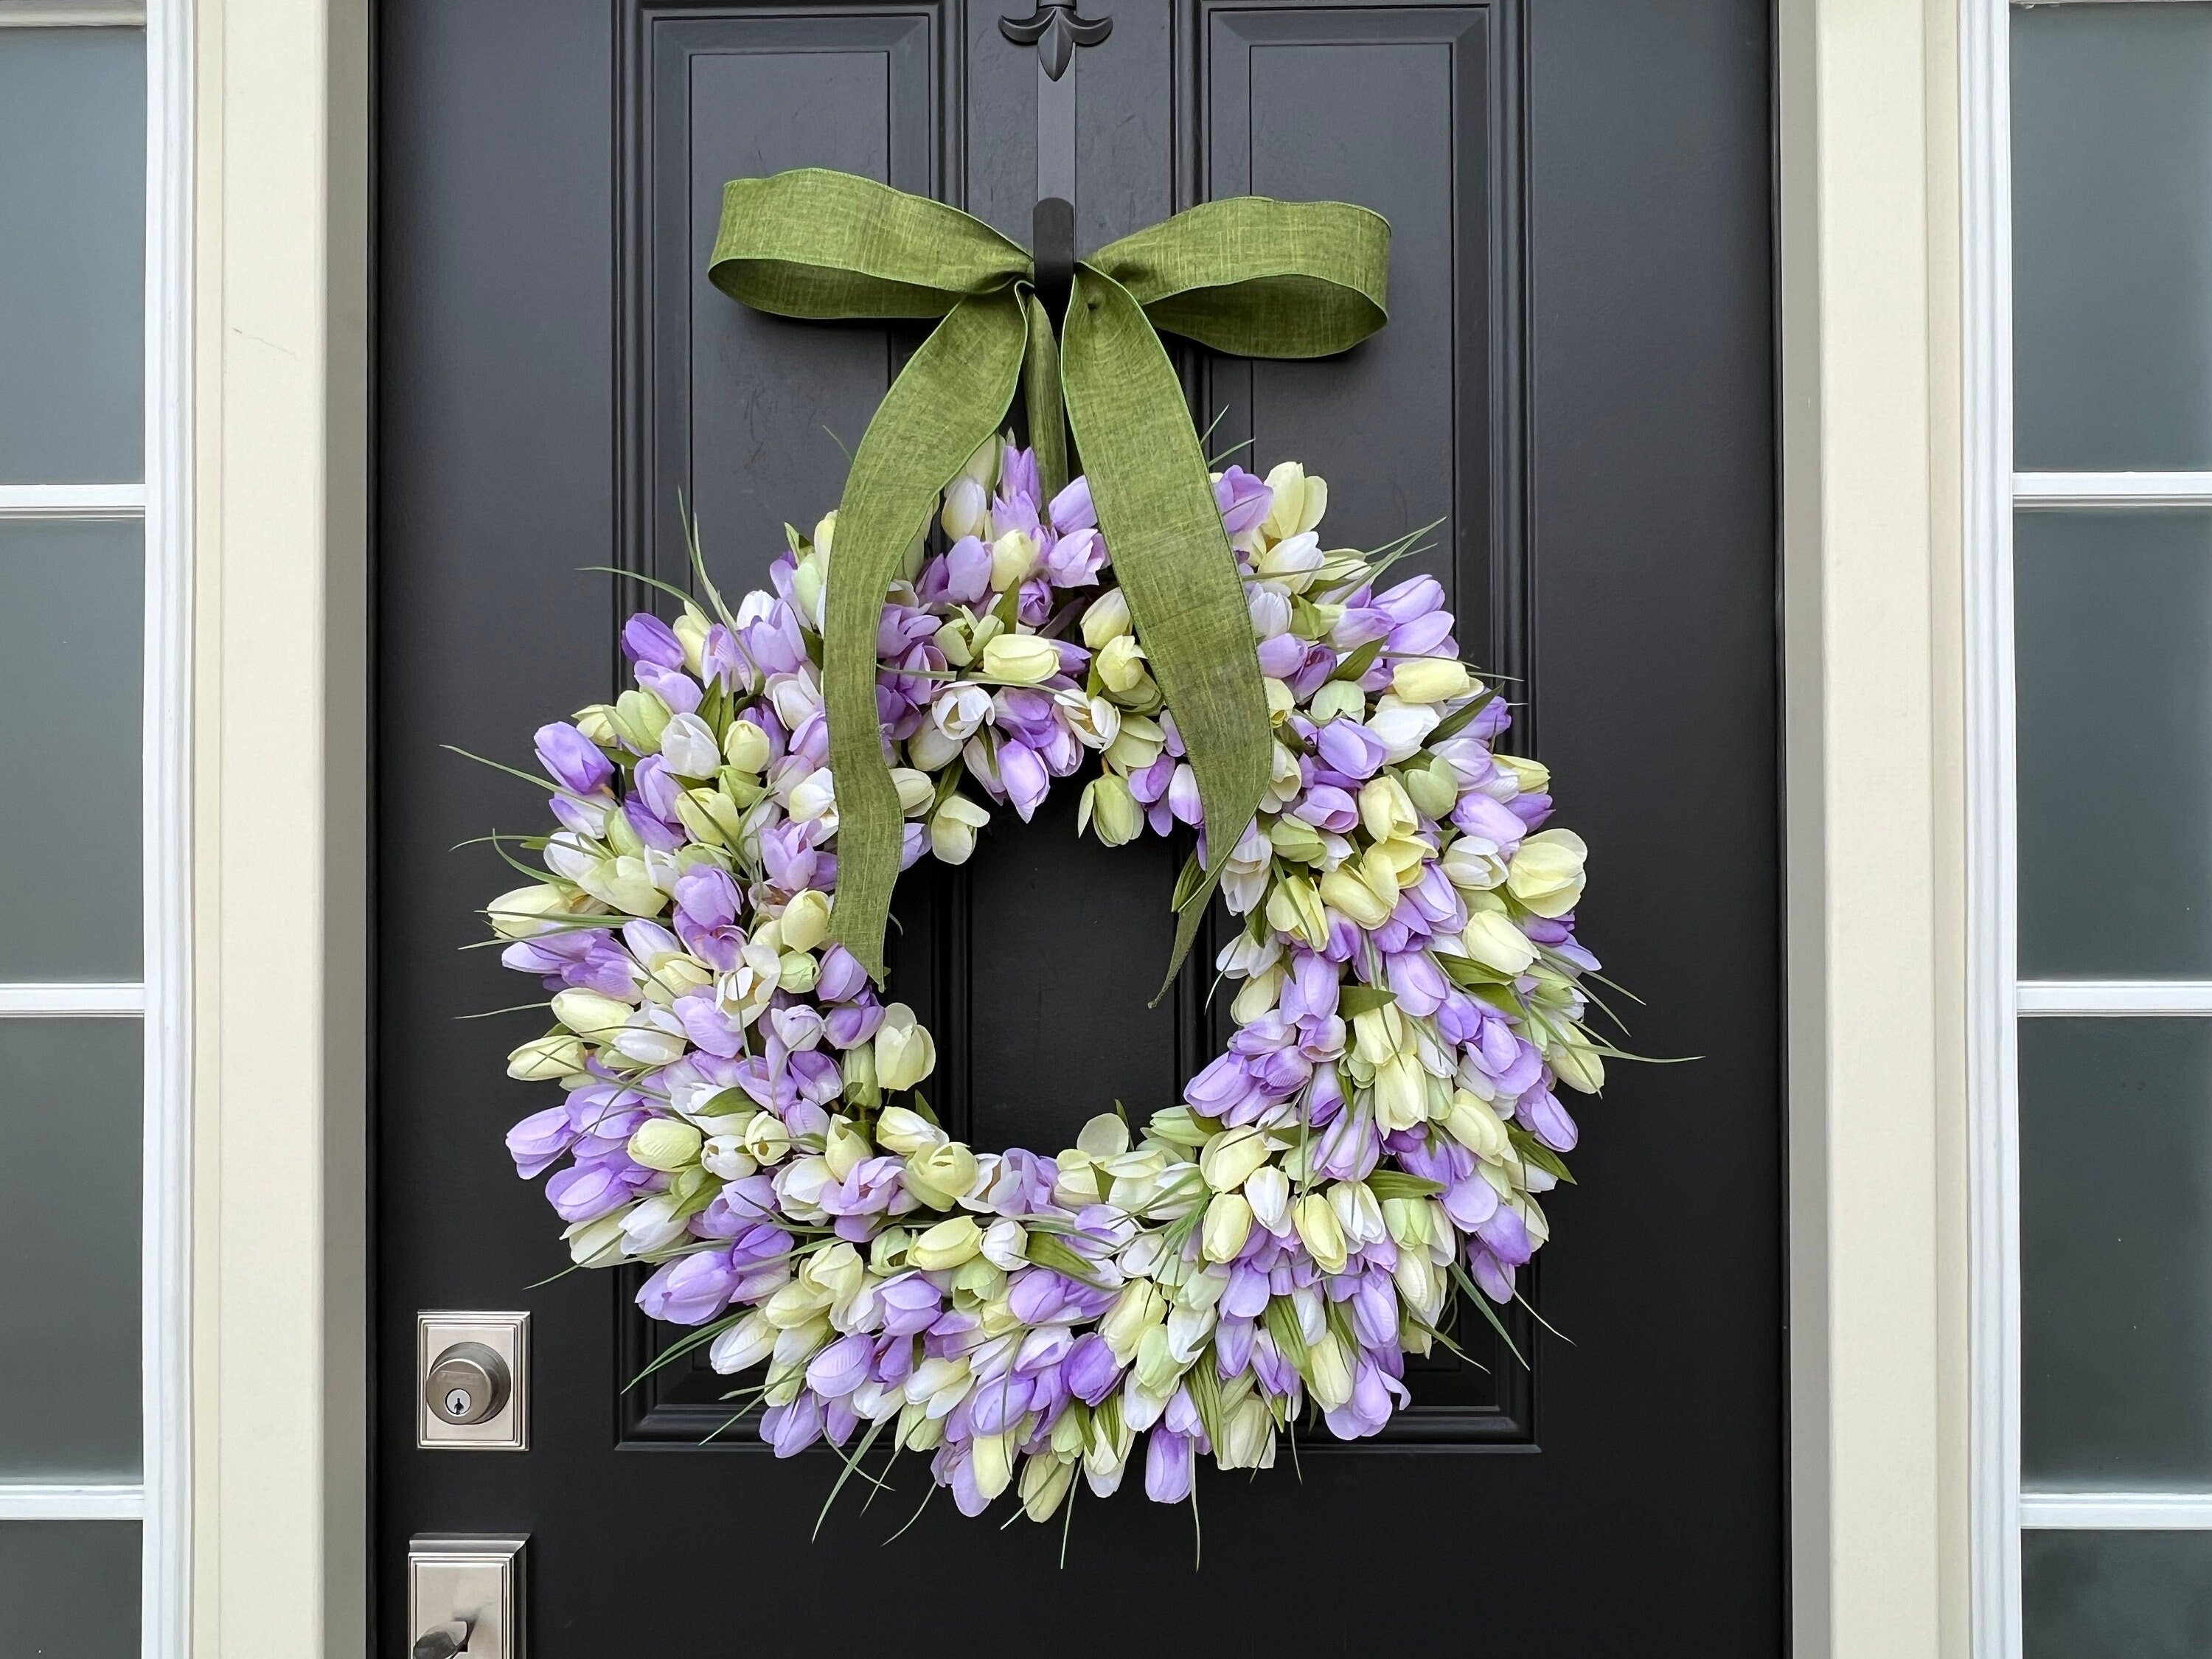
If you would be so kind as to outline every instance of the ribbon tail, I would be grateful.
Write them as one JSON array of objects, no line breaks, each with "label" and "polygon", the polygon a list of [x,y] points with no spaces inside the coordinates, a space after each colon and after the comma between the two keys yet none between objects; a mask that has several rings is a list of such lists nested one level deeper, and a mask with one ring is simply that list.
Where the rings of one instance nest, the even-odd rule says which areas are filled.
[{"label": "ribbon tail", "polygon": [[1272,731],[1243,584],[1212,492],[1210,475],[1173,366],[1145,313],[1121,285],[1087,264],[1079,266],[1065,328],[1064,380],[1068,412],[1115,568],[1136,629],[1198,781],[1210,856],[1205,878],[1182,902],[1167,981],[1171,982],[1194,937],[1214,884],[1256,812],[1272,776]]},{"label": "ribbon tail", "polygon": [[926,528],[939,493],[998,425],[1011,404],[1026,347],[1024,319],[1011,291],[961,301],[921,345],[892,386],[864,434],[843,490],[830,560],[823,630],[824,699],[838,816],[837,871],[831,931],[878,983],[884,977],[884,937],[901,858],[904,820],[887,762],[877,698],[878,636],[885,596],[907,550]]},{"label": "ribbon tail", "polygon": [[1048,501],[1067,485],[1071,476],[1059,349],[1048,312],[1032,291],[1024,295],[1027,343],[1023,382],[1031,445],[1036,454],[1044,498]]}]

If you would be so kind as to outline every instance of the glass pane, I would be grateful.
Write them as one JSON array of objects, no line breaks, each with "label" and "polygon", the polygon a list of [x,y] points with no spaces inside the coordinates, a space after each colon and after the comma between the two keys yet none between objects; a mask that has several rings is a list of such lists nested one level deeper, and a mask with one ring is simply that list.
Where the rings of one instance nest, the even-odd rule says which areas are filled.
[{"label": "glass pane", "polygon": [[139,1251],[141,1025],[137,1019],[17,1018],[0,1018],[0,1479],[44,1480],[136,1480],[140,1469]]},{"label": "glass pane", "polygon": [[2212,1534],[2150,1531],[2083,1532],[2030,1530],[2022,1536],[2025,1659],[2200,1659],[2212,1652]]},{"label": "glass pane", "polygon": [[2020,971],[2024,977],[2212,977],[2212,514],[2191,513],[2021,513],[2015,520]]},{"label": "glass pane", "polygon": [[136,1522],[0,1522],[0,1652],[15,1659],[51,1655],[52,1659],[137,1659],[140,1650],[140,1527]]},{"label": "glass pane", "polygon": [[2023,1336],[2023,1480],[2035,1490],[2154,1490],[2212,1486],[2212,1021],[2190,1018],[2029,1018],[2020,1023],[2021,1221]]},{"label": "glass pane", "polygon": [[2212,6],[2161,3],[2015,8],[2011,28],[2016,465],[2026,470],[2159,470],[2212,467]]},{"label": "glass pane", "polygon": [[0,843],[10,862],[0,936],[0,981],[134,981],[141,976],[140,764],[143,526],[134,522],[0,522]]},{"label": "glass pane", "polygon": [[143,228],[145,210],[143,31],[37,27],[0,30],[0,224],[8,228],[0,239],[0,483],[134,482],[143,476]]}]

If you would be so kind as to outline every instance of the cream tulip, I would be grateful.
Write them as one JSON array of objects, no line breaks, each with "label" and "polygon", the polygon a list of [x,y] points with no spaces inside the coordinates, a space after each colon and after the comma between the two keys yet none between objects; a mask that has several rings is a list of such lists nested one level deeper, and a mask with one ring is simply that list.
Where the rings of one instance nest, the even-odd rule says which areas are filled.
[{"label": "cream tulip", "polygon": [[1208,1204],[1202,1225],[1202,1252],[1207,1261],[1220,1263],[1235,1260],[1249,1238],[1255,1217],[1254,1206],[1243,1195],[1235,1192],[1218,1192]]},{"label": "cream tulip", "polygon": [[1059,653],[1052,641],[1034,635],[1007,635],[992,640],[982,648],[982,669],[986,676],[1009,684],[1024,686],[1039,684],[1060,672]]},{"label": "cream tulip", "polygon": [[642,1167],[671,1173],[694,1162],[703,1143],[703,1135],[695,1126],[677,1118],[650,1118],[634,1132],[625,1149],[630,1158]]},{"label": "cream tulip", "polygon": [[931,1226],[915,1238],[908,1249],[908,1264],[925,1272],[952,1270],[978,1255],[984,1233],[973,1217],[957,1215]]},{"label": "cream tulip", "polygon": [[1561,829],[1541,830],[1524,839],[1508,866],[1506,885],[1512,896],[1532,913],[1549,919],[1562,916],[1573,908],[1584,887],[1587,845],[1572,831]]},{"label": "cream tulip", "polygon": [[878,1084],[885,1090],[895,1091],[913,1088],[933,1072],[937,1054],[930,1033],[919,1022],[912,1008],[902,1002],[894,1002],[887,1007],[873,1042]]}]

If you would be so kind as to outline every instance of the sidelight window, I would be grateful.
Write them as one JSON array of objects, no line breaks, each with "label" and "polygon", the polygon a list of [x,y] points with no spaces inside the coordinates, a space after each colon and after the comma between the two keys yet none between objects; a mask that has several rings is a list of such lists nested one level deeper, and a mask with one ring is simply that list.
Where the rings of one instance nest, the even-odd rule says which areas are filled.
[{"label": "sidelight window", "polygon": [[1965,9],[1972,985],[1975,1125],[1976,1651],[1988,1659],[2201,1653],[2212,1647],[2212,3],[1969,1]]},{"label": "sidelight window", "polygon": [[185,1124],[184,349],[185,58],[180,0],[134,6],[73,0],[0,0],[0,1652],[114,1659],[183,1651],[185,1521]]}]

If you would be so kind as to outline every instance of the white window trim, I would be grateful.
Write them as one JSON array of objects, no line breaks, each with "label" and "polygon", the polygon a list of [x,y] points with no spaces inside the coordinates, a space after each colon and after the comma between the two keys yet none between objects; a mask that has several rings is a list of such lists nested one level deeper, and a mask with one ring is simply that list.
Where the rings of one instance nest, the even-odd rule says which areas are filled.
[{"label": "white window trim", "polygon": [[141,1224],[142,1478],[137,1483],[0,1483],[0,1521],[137,1521],[142,1525],[141,1650],[145,1659],[180,1659],[188,1652],[190,1607],[190,974],[189,743],[191,732],[191,279],[192,67],[191,0],[152,0],[151,5],[0,5],[0,27],[143,27],[145,36],[144,483],[0,486],[0,520],[143,520],[143,981],[128,984],[9,984],[0,987],[0,1017],[139,1017],[143,1033],[143,1192]]},{"label": "white window trim", "polygon": [[2015,511],[2087,507],[2119,511],[2212,505],[2212,472],[2016,472],[2013,468],[2009,0],[1960,0],[1961,194],[1965,302],[1963,347],[1967,653],[1968,1075],[1971,1143],[1972,1650],[1978,1659],[2017,1659],[2022,1650],[2021,1536],[2023,1529],[2212,1528],[2212,1493],[2025,1492],[2022,1486],[2017,1030],[2019,1019],[2042,1017],[2166,1017],[2212,1015],[2212,981],[2020,981],[2017,971],[2016,774],[2013,594],[2013,520]]}]

